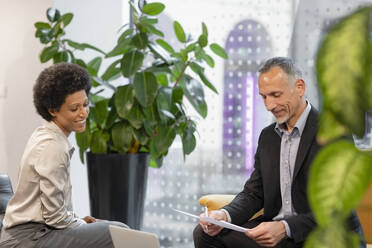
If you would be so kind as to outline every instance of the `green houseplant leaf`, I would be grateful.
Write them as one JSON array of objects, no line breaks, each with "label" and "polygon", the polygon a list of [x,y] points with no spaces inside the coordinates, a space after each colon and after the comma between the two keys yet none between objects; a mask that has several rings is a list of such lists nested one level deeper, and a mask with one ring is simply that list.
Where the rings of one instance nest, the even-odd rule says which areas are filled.
[{"label": "green houseplant leaf", "polygon": [[159,14],[165,9],[165,5],[161,3],[155,2],[147,4],[144,5],[142,10],[145,14],[154,16]]},{"label": "green houseplant leaf", "polygon": [[178,40],[183,43],[187,42],[186,41],[186,36],[184,31],[183,28],[179,22],[175,21],[174,21],[173,25],[174,29],[174,31]]},{"label": "green houseplant leaf", "polygon": [[210,46],[210,49],[217,55],[225,59],[229,58],[228,57],[225,51],[221,46],[216,43],[212,43]]},{"label": "green houseplant leaf", "polygon": [[144,57],[144,54],[141,52],[137,50],[133,50],[126,53],[125,54],[121,62],[121,67],[122,73],[125,77],[129,77],[133,75],[142,65]]},{"label": "green houseplant leaf", "polygon": [[114,146],[120,153],[124,153],[127,152],[130,148],[132,140],[132,134],[133,132],[131,126],[122,122],[119,122],[114,125],[112,129],[112,137]]},{"label": "green houseplant leaf", "polygon": [[204,118],[207,116],[207,105],[204,98],[204,93],[203,88],[200,82],[194,79],[188,77],[181,81],[181,86],[186,97],[198,113]]},{"label": "green houseplant leaf", "polygon": [[53,22],[57,22],[61,17],[60,11],[54,8],[51,8],[47,9],[47,17],[49,21],[53,23]]},{"label": "green houseplant leaf", "polygon": [[124,86],[120,86],[114,96],[115,107],[116,107],[118,115],[122,118],[127,118],[128,115],[133,106],[135,93],[133,89],[132,85],[126,85]]},{"label": "green houseplant leaf", "polygon": [[369,42],[369,24],[370,8],[364,8],[347,17],[334,26],[324,41],[318,52],[317,66],[318,78],[324,99],[324,108],[331,112],[338,122],[349,127],[351,131],[361,137],[364,132],[364,123],[366,107],[360,100],[363,88],[362,77],[365,77],[367,69],[365,51],[368,50]]},{"label": "green houseplant leaf", "polygon": [[319,225],[324,226],[328,224],[332,221],[335,214],[340,214],[344,219],[348,216],[364,194],[372,178],[372,157],[356,149],[353,144],[347,141],[338,141],[327,146],[321,150],[314,161],[310,175],[309,192],[309,200]]},{"label": "green houseplant leaf", "polygon": [[135,91],[136,97],[141,105],[144,107],[147,107],[152,104],[156,96],[158,87],[157,80],[155,76],[152,72],[140,72],[135,74],[133,86]]}]

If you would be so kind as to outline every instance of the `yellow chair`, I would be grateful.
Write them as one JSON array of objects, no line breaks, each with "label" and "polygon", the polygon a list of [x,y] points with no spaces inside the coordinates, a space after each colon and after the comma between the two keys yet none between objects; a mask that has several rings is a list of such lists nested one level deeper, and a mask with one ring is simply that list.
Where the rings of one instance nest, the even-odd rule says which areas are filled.
[{"label": "yellow chair", "polygon": [[[235,197],[235,195],[227,194],[211,194],[203,196],[199,200],[199,204],[205,207],[206,206],[207,206],[209,211],[213,210],[217,210],[223,207],[231,202]],[[264,210],[262,209],[256,213],[251,219],[253,219],[263,214]]]}]

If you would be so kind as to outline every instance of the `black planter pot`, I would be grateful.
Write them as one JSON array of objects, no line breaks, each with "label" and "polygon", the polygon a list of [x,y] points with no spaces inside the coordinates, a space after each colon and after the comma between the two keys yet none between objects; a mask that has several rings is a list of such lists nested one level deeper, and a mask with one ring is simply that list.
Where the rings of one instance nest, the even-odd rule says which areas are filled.
[{"label": "black planter pot", "polygon": [[131,154],[98,154],[88,153],[87,158],[88,178],[91,214],[94,218],[118,221],[128,224],[131,228],[139,230],[142,224],[145,197],[147,181],[149,154],[145,153]]}]

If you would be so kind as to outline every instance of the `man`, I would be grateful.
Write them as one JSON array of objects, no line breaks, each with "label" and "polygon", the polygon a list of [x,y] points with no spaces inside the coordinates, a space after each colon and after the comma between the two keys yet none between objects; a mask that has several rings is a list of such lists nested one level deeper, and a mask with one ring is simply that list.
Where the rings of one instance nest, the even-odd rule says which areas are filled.
[{"label": "man", "polygon": [[[301,78],[301,72],[289,58],[276,57],[266,61],[259,70],[258,87],[267,110],[275,116],[276,122],[267,127],[261,132],[255,157],[254,171],[244,187],[243,191],[238,194],[232,202],[220,210],[210,212],[208,216],[220,220],[224,220],[250,229],[245,233],[228,230],[218,226],[203,222],[194,229],[194,242],[196,248],[215,247],[240,247],[302,247],[308,235],[315,228],[316,223],[308,202],[306,190],[310,166],[320,147],[315,138],[317,131],[317,112],[305,99],[306,82]],[[353,230],[358,230],[360,226],[357,216],[353,214],[350,222]],[[253,220],[249,220],[254,214],[264,207],[264,214]]]}]

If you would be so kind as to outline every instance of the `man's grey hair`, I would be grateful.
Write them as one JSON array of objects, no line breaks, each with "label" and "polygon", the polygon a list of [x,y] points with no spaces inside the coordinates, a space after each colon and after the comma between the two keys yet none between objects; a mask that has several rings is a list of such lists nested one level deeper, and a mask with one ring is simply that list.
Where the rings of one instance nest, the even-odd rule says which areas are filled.
[{"label": "man's grey hair", "polygon": [[292,76],[295,80],[294,81],[299,78],[302,78],[302,72],[299,67],[296,66],[292,59],[285,57],[275,57],[271,58],[266,61],[260,66],[259,71],[260,74],[265,73],[269,71],[274,67],[278,67],[282,69],[288,76]]}]

